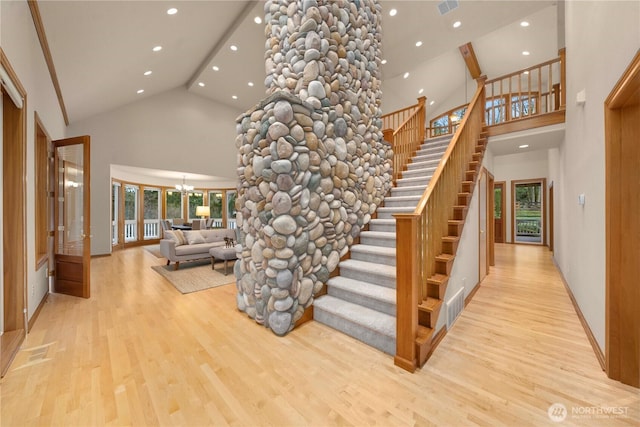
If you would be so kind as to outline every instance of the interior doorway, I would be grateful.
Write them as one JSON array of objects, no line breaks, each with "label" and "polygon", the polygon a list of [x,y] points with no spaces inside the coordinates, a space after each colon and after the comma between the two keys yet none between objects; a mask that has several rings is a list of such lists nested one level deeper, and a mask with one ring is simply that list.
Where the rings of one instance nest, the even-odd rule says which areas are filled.
[{"label": "interior doorway", "polygon": [[606,311],[605,354],[606,370],[609,377],[640,388],[640,317],[637,310],[640,305],[640,286],[637,279],[640,275],[640,264],[637,259],[640,252],[640,222],[637,217],[640,210],[640,194],[638,186],[640,179],[640,143],[640,127],[640,50],[635,57],[605,102],[606,214]]},{"label": "interior doorway", "polygon": [[505,195],[505,188],[506,184],[505,181],[494,182],[494,188],[493,195],[494,201],[493,205],[494,209],[494,227],[495,243],[504,243],[506,237],[505,204],[506,200]]},{"label": "interior doorway", "polygon": [[546,245],[546,226],[545,222],[546,196],[546,178],[537,178],[539,179],[521,180],[516,180],[512,181],[511,198],[511,220],[512,242],[517,243]]}]

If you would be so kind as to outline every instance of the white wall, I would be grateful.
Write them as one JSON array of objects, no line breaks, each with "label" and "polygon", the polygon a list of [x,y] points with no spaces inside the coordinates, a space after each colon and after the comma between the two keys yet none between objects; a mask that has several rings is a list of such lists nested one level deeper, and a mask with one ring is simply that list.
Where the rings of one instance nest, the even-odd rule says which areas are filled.
[{"label": "white wall", "polygon": [[512,242],[511,223],[511,181],[518,180],[540,178],[547,178],[548,172],[548,167],[547,150],[538,150],[514,154],[498,156],[493,157],[493,171],[495,181],[506,181],[503,203],[505,207],[506,235],[506,242]]},{"label": "white wall", "polygon": [[187,91],[180,87],[70,125],[66,133],[71,136],[87,134],[91,136],[91,199],[92,255],[111,253],[110,222],[111,185],[110,168],[111,164],[197,173],[235,180],[237,160],[235,118],[241,113]]},{"label": "white wall", "polygon": [[27,149],[26,175],[27,187],[26,212],[27,221],[26,226],[27,237],[26,244],[28,316],[30,319],[35,310],[49,290],[44,266],[36,271],[35,266],[35,233],[34,169],[35,135],[34,112],[37,112],[48,134],[54,139],[65,137],[65,125],[57,99],[38,39],[27,2],[23,1],[1,1],[0,6],[1,13],[0,17],[1,46],[27,93],[27,137],[26,141]]},{"label": "white wall", "polygon": [[[640,46],[640,1],[568,1],[565,5],[565,35],[567,50],[567,105],[565,145],[559,150],[560,178],[559,207],[561,211],[556,224],[556,246],[555,257],[589,326],[600,346],[604,351],[605,335],[605,205],[604,112],[603,103],[637,51]],[[586,104],[580,107],[575,104],[576,93],[582,90],[586,91]],[[580,193],[586,194],[585,206],[578,206],[577,198]]]}]

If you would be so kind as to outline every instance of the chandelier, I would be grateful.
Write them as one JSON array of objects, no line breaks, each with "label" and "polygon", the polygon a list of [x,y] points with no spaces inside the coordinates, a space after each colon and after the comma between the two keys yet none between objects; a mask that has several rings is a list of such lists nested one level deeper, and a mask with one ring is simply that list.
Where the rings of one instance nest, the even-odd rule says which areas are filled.
[{"label": "chandelier", "polygon": [[193,186],[189,185],[186,184],[186,178],[187,177],[183,176],[183,183],[181,184],[176,184],[175,187],[176,189],[184,194],[185,193],[192,191],[194,188]]}]

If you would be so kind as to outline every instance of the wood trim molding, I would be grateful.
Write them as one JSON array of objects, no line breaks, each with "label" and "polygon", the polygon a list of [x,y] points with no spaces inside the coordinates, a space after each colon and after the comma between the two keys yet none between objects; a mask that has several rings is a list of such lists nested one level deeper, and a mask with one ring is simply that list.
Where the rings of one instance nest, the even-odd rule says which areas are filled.
[{"label": "wood trim molding", "polygon": [[478,281],[467,297],[465,297],[464,303],[464,307],[466,307],[471,301],[479,289],[481,285],[480,281],[479,283]]},{"label": "wood trim molding", "polygon": [[29,330],[30,332],[41,311],[48,299],[49,295],[48,291],[44,296],[43,298],[34,312],[31,318],[28,322],[28,332]]},{"label": "wood trim molding", "polygon": [[598,361],[603,371],[605,371],[605,357],[603,352],[600,348],[595,337],[586,320],[566,280],[562,271],[556,261],[555,257],[551,257],[558,272],[578,317],[581,323]]},{"label": "wood trim molding", "polygon": [[68,127],[69,123],[68,116],[63,98],[62,93],[55,68],[51,52],[48,43],[44,27],[39,10],[38,1],[36,0],[28,0],[28,3],[34,24],[45,60],[58,100],[65,123]]},{"label": "wood trim molding", "polygon": [[565,110],[559,110],[548,113],[541,114],[520,119],[514,120],[499,124],[486,127],[490,137],[529,129],[530,129],[552,125],[554,124],[565,123]]}]

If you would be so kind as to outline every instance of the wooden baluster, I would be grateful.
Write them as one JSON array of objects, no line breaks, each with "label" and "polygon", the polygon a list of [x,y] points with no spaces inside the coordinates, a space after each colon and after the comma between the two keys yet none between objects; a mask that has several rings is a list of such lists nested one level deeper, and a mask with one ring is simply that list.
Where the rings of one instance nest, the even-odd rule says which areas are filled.
[{"label": "wooden baluster", "polygon": [[559,49],[560,63],[560,109],[563,110],[566,108],[566,48]]}]

